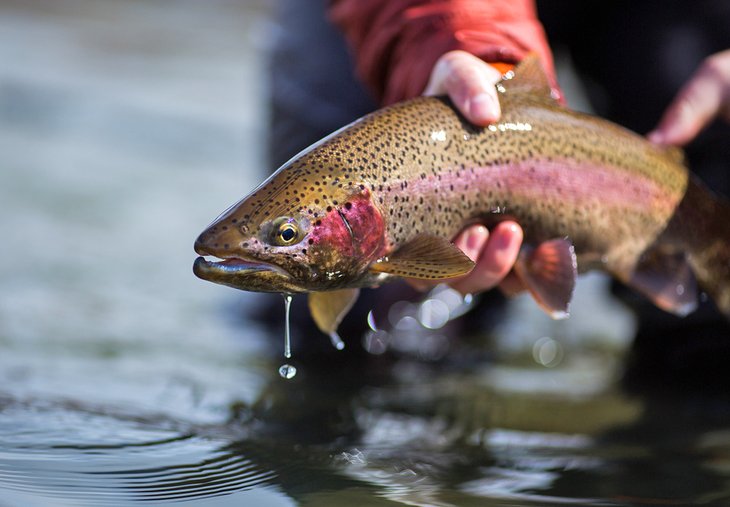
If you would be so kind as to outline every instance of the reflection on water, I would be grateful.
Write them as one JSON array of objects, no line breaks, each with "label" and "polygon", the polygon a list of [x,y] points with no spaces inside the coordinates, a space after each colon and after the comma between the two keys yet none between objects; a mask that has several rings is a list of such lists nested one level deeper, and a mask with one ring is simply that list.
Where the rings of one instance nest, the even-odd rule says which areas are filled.
[{"label": "reflection on water", "polygon": [[156,417],[146,419],[132,417],[126,414],[94,412],[76,404],[22,403],[10,401],[1,405],[0,439],[3,443],[0,453],[0,488],[23,498],[45,498],[49,501],[61,501],[73,504],[101,505],[140,501],[164,501],[202,498],[255,488],[275,492],[273,471],[261,468],[243,455],[230,453],[223,442],[198,436],[176,423]]},{"label": "reflection on water", "polygon": [[[231,408],[229,422],[211,425],[184,423],[161,414],[133,415],[66,402],[3,400],[0,406],[0,488],[10,499],[51,501],[74,505],[116,505],[137,502],[197,501],[207,505],[240,505],[242,501],[258,505],[343,505],[396,505],[441,506],[488,505],[681,505],[694,502],[719,503],[730,500],[727,477],[730,454],[729,405],[723,400],[676,399],[653,404],[609,392],[597,396],[573,397],[505,393],[472,375],[435,379],[434,371],[424,372],[409,385],[375,386],[359,390],[356,396],[322,396],[319,385],[298,384],[303,396],[293,399],[285,393],[291,384],[272,375],[265,406]],[[319,391],[319,408],[312,410],[304,405]],[[288,425],[285,411],[303,414]]]},{"label": "reflection on water", "polygon": [[[448,320],[463,311],[462,302],[444,293],[424,304],[398,303],[382,318],[394,328],[386,334],[372,316],[362,345],[351,335],[343,352],[330,347],[326,337],[293,330],[295,377],[285,381],[277,375],[283,351],[280,330],[268,330],[242,316],[266,313],[264,299],[198,281],[190,272],[193,238],[227,201],[234,202],[261,179],[261,54],[268,17],[266,2],[242,1],[116,2],[112,0],[16,0],[0,4],[0,235],[3,239],[0,302],[0,507],[185,503],[189,505],[443,506],[498,505],[644,505],[721,504],[730,502],[730,405],[724,394],[626,392],[619,382],[632,323],[611,300],[596,302],[593,288],[604,280],[582,282],[573,320],[556,324],[530,312],[531,304],[518,301],[488,337],[473,327],[455,335]],[[270,319],[281,322],[280,303]]]}]

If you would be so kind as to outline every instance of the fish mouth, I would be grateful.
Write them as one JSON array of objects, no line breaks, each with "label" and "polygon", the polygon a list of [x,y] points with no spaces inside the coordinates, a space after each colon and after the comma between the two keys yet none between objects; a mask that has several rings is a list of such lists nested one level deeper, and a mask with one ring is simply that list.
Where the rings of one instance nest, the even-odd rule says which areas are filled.
[{"label": "fish mouth", "polygon": [[278,267],[267,263],[239,258],[234,257],[214,260],[210,260],[204,256],[200,256],[195,260],[193,268],[196,275],[201,274],[217,273],[222,274],[227,273],[232,274],[236,274],[261,271],[277,271],[288,275],[285,271]]},{"label": "fish mouth", "polygon": [[215,257],[210,259],[200,255],[193,263],[193,273],[201,279],[247,291],[262,292],[301,292],[302,290],[295,282],[290,274],[280,267],[269,263],[234,257],[220,259]]}]

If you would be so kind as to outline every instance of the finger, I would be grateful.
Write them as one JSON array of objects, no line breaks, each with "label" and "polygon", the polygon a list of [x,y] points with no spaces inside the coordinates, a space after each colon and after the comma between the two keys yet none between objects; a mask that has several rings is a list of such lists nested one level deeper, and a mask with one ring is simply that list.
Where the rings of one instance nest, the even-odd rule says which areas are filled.
[{"label": "finger", "polygon": [[454,240],[454,244],[468,256],[473,262],[477,263],[483,248],[486,244],[490,234],[488,230],[484,225],[479,224],[470,226],[463,230]]},{"label": "finger", "polygon": [[[468,227],[458,234],[453,243],[468,256],[476,264],[489,237],[489,231],[484,225],[475,225]],[[442,282],[433,282],[421,280],[409,279],[408,283],[418,290],[425,291]],[[454,279],[448,283],[453,287],[460,281],[468,278],[472,276],[473,270],[471,273]]]},{"label": "finger", "polygon": [[412,278],[404,278],[405,282],[409,285],[414,289],[420,292],[425,292],[431,289],[436,286],[440,282],[433,282],[431,281]]},{"label": "finger", "polygon": [[509,273],[517,258],[523,237],[523,231],[517,223],[512,221],[505,221],[494,227],[489,235],[486,243],[483,247],[474,268],[470,274],[452,283],[452,287],[464,294],[483,292],[492,288],[499,284]]},{"label": "finger", "polygon": [[502,281],[499,285],[500,290],[507,296],[510,297],[514,296],[523,291],[527,289],[527,288],[520,278],[512,270]]},{"label": "finger", "polygon": [[456,50],[444,54],[437,62],[432,72],[430,80],[425,90],[424,95],[448,94],[456,107],[468,120],[477,125],[484,126],[499,120],[501,112],[495,84],[501,80],[501,73],[495,68],[478,58],[464,51]]},{"label": "finger", "polygon": [[666,111],[656,129],[647,135],[650,141],[660,144],[671,145],[684,145],[693,139],[721,112],[726,88],[730,87],[730,60],[708,59],[699,70],[680,91]]}]

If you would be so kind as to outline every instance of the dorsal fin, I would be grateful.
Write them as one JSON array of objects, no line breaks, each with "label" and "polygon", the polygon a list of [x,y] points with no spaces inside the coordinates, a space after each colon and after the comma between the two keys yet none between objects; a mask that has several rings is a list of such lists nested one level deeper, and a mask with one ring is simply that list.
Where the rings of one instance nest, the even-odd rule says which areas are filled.
[{"label": "dorsal fin", "polygon": [[497,86],[501,86],[505,90],[511,92],[515,91],[535,93],[554,99],[551,86],[547,75],[536,53],[530,53],[524,60],[515,67],[513,71],[510,71],[505,74],[502,81]]}]

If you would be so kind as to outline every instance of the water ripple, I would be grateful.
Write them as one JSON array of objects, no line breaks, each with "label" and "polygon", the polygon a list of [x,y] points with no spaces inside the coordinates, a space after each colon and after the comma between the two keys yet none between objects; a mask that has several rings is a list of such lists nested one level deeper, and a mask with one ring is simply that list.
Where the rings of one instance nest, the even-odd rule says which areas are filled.
[{"label": "water ripple", "polygon": [[102,413],[74,405],[35,402],[25,403],[4,400],[0,406],[0,490],[18,492],[38,497],[68,500],[91,505],[116,504],[135,501],[162,502],[219,496],[261,487],[271,487],[277,472],[263,468],[237,450],[231,450],[230,442],[196,434],[188,428],[182,428],[162,419],[129,418],[119,414]]},{"label": "water ripple", "polygon": [[220,495],[248,489],[258,486],[270,484],[276,476],[275,472],[262,469],[245,457],[227,454],[221,454],[213,458],[204,460],[198,463],[144,469],[124,470],[100,473],[122,481],[125,487],[139,498],[145,500],[178,500]]}]

